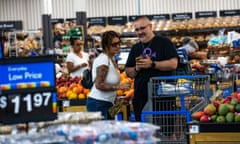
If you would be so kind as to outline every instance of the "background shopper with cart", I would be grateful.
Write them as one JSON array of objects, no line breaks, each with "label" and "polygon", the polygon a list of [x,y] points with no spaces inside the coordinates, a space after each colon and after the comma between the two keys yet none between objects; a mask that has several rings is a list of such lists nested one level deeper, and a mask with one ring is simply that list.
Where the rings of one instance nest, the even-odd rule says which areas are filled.
[{"label": "background shopper with cart", "polygon": [[[173,75],[177,67],[178,63],[178,55],[175,47],[173,43],[167,38],[161,36],[157,36],[153,33],[151,24],[149,19],[145,16],[141,16],[136,19],[134,23],[136,34],[140,41],[132,47],[127,60],[125,67],[126,72],[128,76],[135,79],[134,84],[134,89],[135,89],[133,101],[133,105],[135,117],[136,121],[141,121],[141,114],[144,108],[147,103],[148,97],[148,83],[150,78],[156,76],[162,76]],[[172,104],[167,103],[167,105],[155,106],[152,107],[159,108],[158,110],[169,110],[174,109],[175,105],[175,97],[167,97],[165,98],[158,98],[158,100],[164,100],[172,101]],[[173,123],[174,120],[167,121]],[[167,135],[173,135],[170,133]],[[160,123],[163,124],[165,123]]]}]

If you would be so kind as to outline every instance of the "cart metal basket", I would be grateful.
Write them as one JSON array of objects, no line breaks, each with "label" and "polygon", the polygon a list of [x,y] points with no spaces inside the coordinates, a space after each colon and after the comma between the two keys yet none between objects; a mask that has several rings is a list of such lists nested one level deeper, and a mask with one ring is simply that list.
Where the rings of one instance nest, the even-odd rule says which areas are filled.
[{"label": "cart metal basket", "polygon": [[142,121],[152,123],[160,126],[160,130],[156,132],[156,136],[161,139],[161,143],[171,144],[171,143],[175,144],[187,143],[187,139],[186,134],[187,130],[186,128],[187,122],[191,121],[191,113],[203,109],[209,102],[209,90],[210,80],[209,76],[205,75],[181,75],[177,76],[173,76],[155,77],[151,78],[148,84],[148,102],[142,114]]}]

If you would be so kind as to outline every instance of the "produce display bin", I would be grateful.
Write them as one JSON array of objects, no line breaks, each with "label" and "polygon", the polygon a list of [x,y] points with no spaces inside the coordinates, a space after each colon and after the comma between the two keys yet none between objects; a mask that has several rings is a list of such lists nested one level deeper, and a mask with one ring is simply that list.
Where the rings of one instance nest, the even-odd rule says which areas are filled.
[{"label": "produce display bin", "polygon": [[[58,102],[59,108],[59,112],[83,112],[87,111],[86,104],[86,99],[80,100],[69,100],[65,99],[67,100],[59,100]],[[133,109],[131,104],[127,104],[129,105],[122,105],[121,110],[119,114],[120,119],[118,120],[129,120],[130,118],[130,112],[134,110],[131,109]]]},{"label": "produce display bin", "polygon": [[83,100],[59,100],[59,111],[62,112],[85,112],[86,110],[86,101],[85,99]]},{"label": "produce display bin", "polygon": [[239,144],[240,142],[240,127],[239,123],[203,123],[199,124],[188,124],[189,136],[189,144]]},{"label": "produce display bin", "polygon": [[142,113],[142,121],[152,123],[160,126],[160,130],[156,132],[156,137],[161,138],[161,143],[165,144],[184,144],[188,143],[188,139],[186,136],[187,131],[186,126],[187,122],[191,121],[191,113],[197,111],[201,109],[208,104],[209,94],[209,82],[210,84],[209,76],[205,75],[180,75],[178,76],[167,76],[155,77],[151,78],[148,84],[148,103]]}]

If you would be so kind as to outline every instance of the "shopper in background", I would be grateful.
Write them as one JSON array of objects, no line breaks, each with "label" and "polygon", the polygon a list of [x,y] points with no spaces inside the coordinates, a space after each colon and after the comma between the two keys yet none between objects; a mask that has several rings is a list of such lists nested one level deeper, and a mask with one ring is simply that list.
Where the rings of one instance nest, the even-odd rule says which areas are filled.
[{"label": "shopper in background", "polygon": [[185,49],[188,55],[189,59],[207,59],[207,52],[205,52],[199,51],[199,47],[196,41],[193,39],[189,37],[184,37],[182,41],[182,47],[178,48],[181,49]]},{"label": "shopper in background", "polygon": [[60,47],[61,41],[62,43],[62,38],[65,33],[65,30],[62,24],[61,23],[57,23],[53,25],[53,40],[54,48],[56,48]]},{"label": "shopper in background", "polygon": [[[125,67],[126,72],[129,77],[134,78],[134,90],[133,107],[136,121],[141,121],[141,114],[148,100],[148,83],[150,78],[156,76],[162,76],[173,75],[178,64],[178,57],[176,49],[173,43],[167,38],[159,36],[156,36],[152,30],[152,25],[149,19],[145,16],[141,16],[136,19],[134,23],[136,35],[137,35],[140,41],[132,47],[127,60]],[[153,105],[153,109],[156,111],[160,110],[173,110],[175,105],[175,97],[168,97],[164,98],[158,98],[163,101],[169,101],[164,105],[161,104],[157,105]],[[169,126],[173,120],[171,122],[167,122]]]},{"label": "shopper in background", "polygon": [[98,55],[94,60],[92,68],[92,72],[93,80],[95,80],[95,82],[92,88],[89,96],[87,100],[87,111],[94,112],[100,111],[104,117],[104,119],[112,119],[109,114],[108,109],[113,106],[115,100],[116,94],[116,90],[121,89],[126,89],[130,88],[130,84],[128,83],[124,83],[120,85],[120,76],[119,74],[117,65],[115,60],[114,59],[114,55],[120,52],[120,45],[121,43],[119,34],[113,31],[107,31],[102,34],[102,41],[101,41],[103,52]]},{"label": "shopper in background", "polygon": [[83,49],[83,44],[85,43],[78,38],[71,38],[70,41],[72,49],[73,50],[69,53],[68,54],[66,59],[68,72],[69,72],[71,77],[77,77],[75,76],[82,77],[83,73],[84,70],[88,68],[88,64],[89,58],[88,53],[84,52]]},{"label": "shopper in background", "polygon": [[191,69],[196,69],[198,73],[199,72],[204,74],[208,67],[209,66],[203,65],[201,64],[199,60],[203,60],[208,59],[208,52],[203,51],[199,51],[199,46],[195,40],[190,37],[184,37],[182,41],[182,46],[177,49],[182,49],[186,50],[186,52],[188,56],[188,60],[189,60],[191,65]]}]

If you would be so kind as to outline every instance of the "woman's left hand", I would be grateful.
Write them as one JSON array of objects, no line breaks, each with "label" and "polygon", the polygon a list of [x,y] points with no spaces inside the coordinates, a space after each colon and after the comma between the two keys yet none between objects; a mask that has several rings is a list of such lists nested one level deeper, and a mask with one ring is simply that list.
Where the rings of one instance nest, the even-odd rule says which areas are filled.
[{"label": "woman's left hand", "polygon": [[130,88],[131,87],[131,83],[127,82],[120,84],[119,89],[121,90],[125,90]]}]

